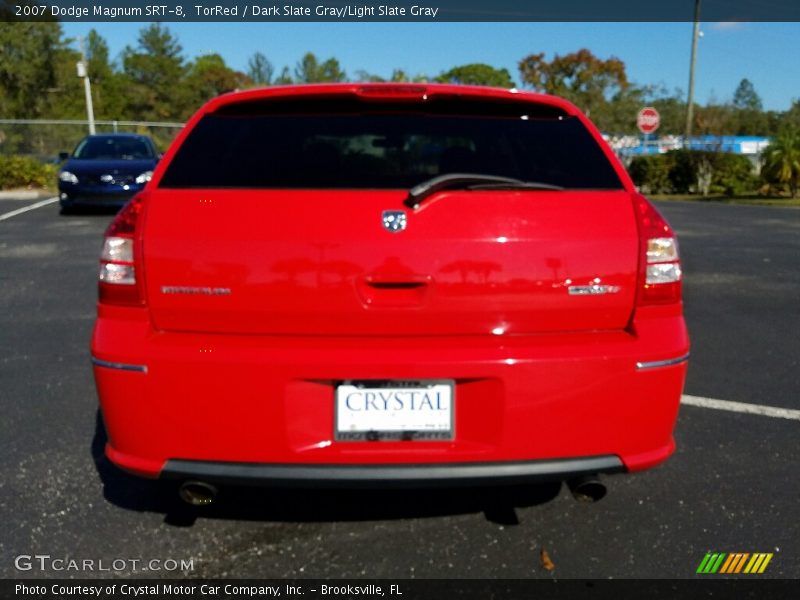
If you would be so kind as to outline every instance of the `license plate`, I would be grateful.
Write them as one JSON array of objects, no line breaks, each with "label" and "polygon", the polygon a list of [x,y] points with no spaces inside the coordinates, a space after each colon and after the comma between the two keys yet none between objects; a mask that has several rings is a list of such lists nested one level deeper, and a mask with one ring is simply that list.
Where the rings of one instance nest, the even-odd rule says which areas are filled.
[{"label": "license plate", "polygon": [[341,441],[418,440],[451,440],[454,436],[453,418],[454,414],[454,382],[450,380],[344,382],[336,387],[335,439]]}]

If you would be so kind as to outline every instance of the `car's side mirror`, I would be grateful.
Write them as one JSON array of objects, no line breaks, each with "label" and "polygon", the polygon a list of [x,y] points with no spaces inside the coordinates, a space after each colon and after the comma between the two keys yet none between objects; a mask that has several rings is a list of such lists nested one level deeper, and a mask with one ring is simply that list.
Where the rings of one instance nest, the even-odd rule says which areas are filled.
[{"label": "car's side mirror", "polygon": [[60,162],[66,161],[69,157],[69,153],[67,152],[59,152],[58,157]]}]

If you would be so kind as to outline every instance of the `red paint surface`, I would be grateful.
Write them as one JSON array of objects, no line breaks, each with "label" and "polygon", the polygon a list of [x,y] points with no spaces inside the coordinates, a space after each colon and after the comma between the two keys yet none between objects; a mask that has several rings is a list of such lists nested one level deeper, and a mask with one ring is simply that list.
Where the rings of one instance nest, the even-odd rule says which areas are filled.
[{"label": "red paint surface", "polygon": [[[135,218],[137,293],[102,294],[92,344],[93,356],[104,361],[147,366],[146,374],[95,367],[98,392],[109,437],[108,457],[120,466],[141,475],[156,476],[167,459],[278,463],[386,464],[529,460],[615,454],[633,471],[664,461],[674,448],[672,435],[687,364],[637,371],[635,363],[676,358],[689,352],[678,284],[654,301],[643,288],[643,241],[647,235],[673,235],[667,224],[634,189],[628,176],[590,123],[569,103],[547,96],[516,94],[517,101],[552,103],[583,119],[615,167],[625,189],[620,191],[450,191],[437,194],[416,210],[407,209],[407,231],[390,234],[381,225],[382,210],[403,208],[404,190],[159,190],[158,182],[180,142],[202,114],[225,103],[278,94],[358,94],[379,100],[387,93],[416,102],[423,93],[508,96],[508,91],[447,86],[343,86],[271,88],[215,98],[193,118],[159,165]],[[335,384],[343,380],[411,380],[455,380],[455,440],[446,442],[333,442]],[[569,296],[569,285],[615,285],[616,294]],[[163,294],[163,286],[223,289],[230,293]]]}]

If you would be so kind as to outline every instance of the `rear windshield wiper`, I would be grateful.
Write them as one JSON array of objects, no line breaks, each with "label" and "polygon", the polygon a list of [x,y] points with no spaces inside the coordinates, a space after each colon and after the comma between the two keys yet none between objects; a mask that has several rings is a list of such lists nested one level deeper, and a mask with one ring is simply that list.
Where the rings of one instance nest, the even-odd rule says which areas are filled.
[{"label": "rear windshield wiper", "polygon": [[442,190],[462,188],[467,189],[526,189],[549,190],[563,190],[560,186],[536,182],[530,182],[508,177],[479,174],[463,173],[452,173],[438,176],[417,185],[410,189],[408,196],[403,203],[410,208],[417,208],[428,197]]}]

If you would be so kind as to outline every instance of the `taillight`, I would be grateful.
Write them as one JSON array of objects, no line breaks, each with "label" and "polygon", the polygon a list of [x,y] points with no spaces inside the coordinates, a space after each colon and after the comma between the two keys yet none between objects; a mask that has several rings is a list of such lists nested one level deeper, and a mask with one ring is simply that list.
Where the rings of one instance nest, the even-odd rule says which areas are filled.
[{"label": "taillight", "polygon": [[640,286],[638,296],[638,305],[673,303],[681,301],[681,284],[682,274],[677,241],[673,231],[667,222],[654,206],[642,196],[637,196],[636,202],[637,216],[639,220],[640,250]]},{"label": "taillight", "polygon": [[142,195],[137,195],[126,204],[106,230],[99,268],[99,300],[104,303],[128,305],[143,305],[144,299],[141,289],[141,281],[137,281],[135,253],[135,241],[137,226],[142,208]]}]

